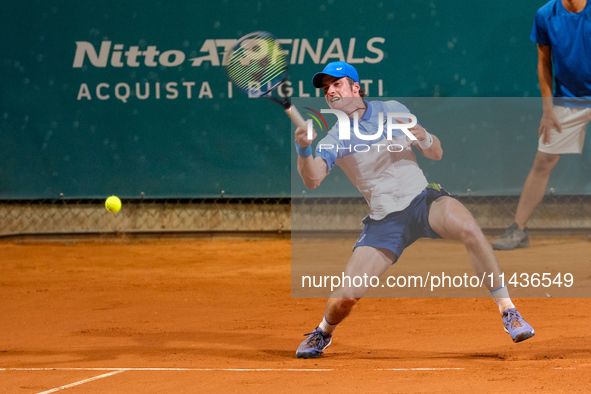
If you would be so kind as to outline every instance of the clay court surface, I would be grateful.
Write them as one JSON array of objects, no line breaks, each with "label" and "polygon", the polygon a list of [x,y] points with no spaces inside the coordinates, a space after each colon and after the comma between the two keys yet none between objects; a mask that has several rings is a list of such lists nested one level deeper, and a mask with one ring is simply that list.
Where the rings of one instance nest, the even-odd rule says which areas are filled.
[{"label": "clay court surface", "polygon": [[[343,393],[356,392],[490,392],[507,393],[538,392],[589,392],[591,388],[591,300],[587,298],[524,298],[514,300],[522,314],[536,329],[536,337],[515,345],[504,331],[492,298],[426,299],[367,298],[359,303],[350,317],[338,328],[332,346],[317,360],[296,360],[295,351],[304,336],[321,321],[325,299],[291,298],[290,239],[197,239],[138,240],[132,239],[40,242],[11,240],[0,242],[0,393],[39,393],[43,392],[88,393],[309,392]],[[591,268],[591,243],[588,236],[547,237],[533,237],[531,249],[497,253],[503,269],[529,261],[544,267],[575,264]],[[397,265],[436,259],[443,265],[467,262],[464,246],[448,241],[421,240],[407,250]],[[323,250],[341,253],[355,241],[324,241]],[[588,268],[586,276],[574,280],[591,280]],[[396,265],[387,273],[395,273]]]}]

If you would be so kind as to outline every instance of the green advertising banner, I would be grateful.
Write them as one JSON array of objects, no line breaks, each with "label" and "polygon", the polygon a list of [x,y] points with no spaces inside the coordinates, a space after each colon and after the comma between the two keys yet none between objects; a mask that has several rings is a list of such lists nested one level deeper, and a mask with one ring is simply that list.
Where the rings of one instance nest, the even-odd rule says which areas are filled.
[{"label": "green advertising banner", "polygon": [[[0,98],[0,199],[79,198],[100,198],[114,193],[122,197],[183,198],[228,196],[245,197],[290,197],[293,136],[289,120],[274,102],[249,97],[231,86],[224,71],[224,54],[242,35],[259,30],[269,31],[279,38],[290,62],[290,81],[286,90],[294,99],[322,97],[322,92],[312,87],[310,78],[330,61],[343,60],[355,66],[370,97],[538,97],[535,44],[528,39],[536,10],[544,3],[539,1],[524,1],[517,7],[510,1],[467,5],[460,1],[401,1],[379,2],[339,1],[234,1],[206,2],[184,1],[23,1],[5,0],[0,15],[0,63],[2,80]],[[445,158],[456,167],[437,174],[438,182],[452,184],[452,192],[463,194],[475,179],[490,178],[489,186],[475,193],[518,194],[536,153],[536,128],[519,129],[503,128],[497,131],[511,143],[491,147],[477,131],[454,130],[454,134],[439,137],[449,146],[460,140]],[[589,194],[589,156],[587,148],[583,154],[563,158],[551,180],[558,193]]]}]

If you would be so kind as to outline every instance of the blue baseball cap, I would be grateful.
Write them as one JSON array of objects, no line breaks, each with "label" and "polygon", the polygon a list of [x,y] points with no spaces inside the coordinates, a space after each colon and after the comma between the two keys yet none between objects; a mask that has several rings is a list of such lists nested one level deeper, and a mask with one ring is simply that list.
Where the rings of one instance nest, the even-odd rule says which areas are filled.
[{"label": "blue baseball cap", "polygon": [[325,75],[329,75],[338,78],[349,77],[359,84],[359,77],[357,72],[355,68],[349,64],[343,61],[338,61],[327,64],[323,71],[315,74],[312,80],[313,86],[317,88],[322,88],[322,80]]}]

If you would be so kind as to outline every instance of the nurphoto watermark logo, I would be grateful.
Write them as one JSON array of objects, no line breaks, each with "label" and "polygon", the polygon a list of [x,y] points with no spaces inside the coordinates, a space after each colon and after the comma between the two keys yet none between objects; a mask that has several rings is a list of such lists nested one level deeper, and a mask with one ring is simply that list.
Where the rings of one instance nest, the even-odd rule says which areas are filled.
[{"label": "nurphoto watermark logo", "polygon": [[[324,125],[328,131],[327,122],[321,114],[333,114],[337,116],[338,141],[351,141],[350,145],[342,146],[335,144],[327,144],[325,143],[317,145],[319,150],[345,150],[351,152],[367,152],[373,147],[379,151],[383,148],[390,152],[401,152],[411,147],[405,146],[398,143],[391,142],[404,134],[409,141],[418,141],[409,129],[417,125],[417,118],[413,114],[404,112],[389,112],[384,116],[383,112],[378,112],[377,130],[373,133],[362,133],[359,129],[359,114],[355,111],[353,120],[343,111],[335,109],[321,109],[320,113],[308,107],[304,107],[314,113],[307,113],[318,125],[322,131]],[[313,140],[313,123],[311,120],[307,122],[307,139]],[[380,143],[383,139],[384,131],[384,126],[388,144]],[[395,119],[408,119],[410,123],[399,123]],[[393,130],[400,130],[403,134],[394,135]],[[367,143],[351,143],[354,141],[367,141]]]}]

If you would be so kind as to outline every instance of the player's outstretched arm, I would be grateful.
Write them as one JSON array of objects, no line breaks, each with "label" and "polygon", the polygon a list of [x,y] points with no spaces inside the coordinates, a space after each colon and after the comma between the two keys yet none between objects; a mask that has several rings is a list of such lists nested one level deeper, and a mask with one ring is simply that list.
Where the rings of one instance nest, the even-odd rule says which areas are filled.
[{"label": "player's outstretched arm", "polygon": [[[320,157],[315,158],[311,152],[311,144],[317,135],[314,129],[312,140],[308,139],[307,134],[307,127],[297,127],[295,135],[295,142],[300,148],[302,150],[302,154],[298,153],[298,162],[297,160],[298,171],[306,187],[310,189],[314,189],[318,187],[329,172],[325,160]],[[303,151],[308,149],[307,153]]]}]

